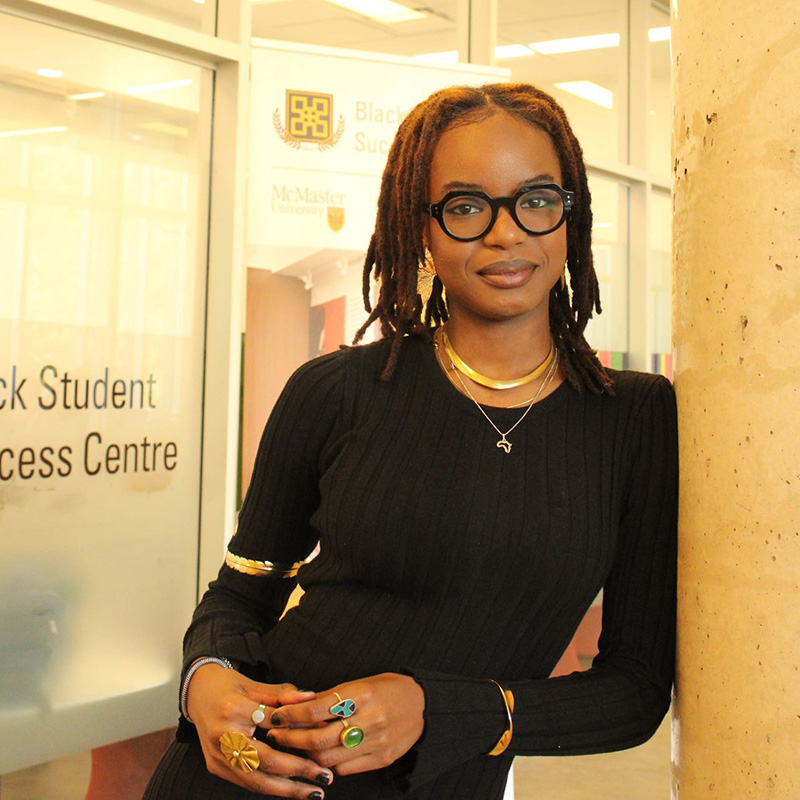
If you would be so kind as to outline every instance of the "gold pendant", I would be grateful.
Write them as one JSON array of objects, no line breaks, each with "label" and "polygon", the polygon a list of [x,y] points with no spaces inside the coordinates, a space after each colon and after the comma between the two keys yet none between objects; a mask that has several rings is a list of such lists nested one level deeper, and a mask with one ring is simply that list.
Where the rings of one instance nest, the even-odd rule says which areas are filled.
[{"label": "gold pendant", "polygon": [[503,449],[506,454],[511,453],[512,445],[505,437],[503,434],[503,438],[497,442],[496,446]]}]

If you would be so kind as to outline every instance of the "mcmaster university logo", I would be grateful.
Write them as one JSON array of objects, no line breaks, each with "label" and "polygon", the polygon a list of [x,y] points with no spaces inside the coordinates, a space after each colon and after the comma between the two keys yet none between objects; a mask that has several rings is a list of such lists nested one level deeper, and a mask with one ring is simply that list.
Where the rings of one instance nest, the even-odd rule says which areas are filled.
[{"label": "mcmaster university logo", "polygon": [[334,131],[333,95],[314,92],[304,92],[293,90],[286,90],[286,107],[285,128],[278,107],[273,114],[273,122],[276,130],[283,141],[295,149],[300,149],[304,144],[308,150],[316,147],[320,151],[324,151],[336,145],[343,135],[345,124],[343,116],[340,114]]}]

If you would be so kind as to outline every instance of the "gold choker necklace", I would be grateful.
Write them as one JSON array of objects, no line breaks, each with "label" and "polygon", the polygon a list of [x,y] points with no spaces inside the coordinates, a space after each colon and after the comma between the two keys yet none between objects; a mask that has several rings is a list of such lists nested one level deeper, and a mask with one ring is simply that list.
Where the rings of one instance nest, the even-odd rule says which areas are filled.
[{"label": "gold choker necklace", "polygon": [[543,362],[531,372],[519,378],[511,380],[498,380],[485,376],[468,366],[458,355],[453,348],[444,326],[441,329],[442,340],[446,353],[455,368],[476,383],[495,390],[502,390],[511,389],[526,385],[534,381],[546,372],[555,357],[555,349],[552,339],[549,353]]}]

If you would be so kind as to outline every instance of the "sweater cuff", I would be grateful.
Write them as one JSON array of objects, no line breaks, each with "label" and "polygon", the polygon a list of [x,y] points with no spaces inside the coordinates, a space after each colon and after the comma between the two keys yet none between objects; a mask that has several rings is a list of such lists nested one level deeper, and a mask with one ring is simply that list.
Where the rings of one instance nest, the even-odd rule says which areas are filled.
[{"label": "sweater cuff", "polygon": [[236,669],[240,670],[241,665],[256,665],[267,661],[262,635],[258,631],[253,631],[242,634],[209,636],[191,636],[191,631],[185,635],[183,651],[183,665],[181,681],[189,667],[198,657],[213,656],[227,659],[234,663]]},{"label": "sweater cuff", "polygon": [[412,750],[411,767],[404,780],[408,788],[413,788],[428,781],[477,757],[486,756],[495,746],[508,725],[506,709],[500,690],[490,680],[461,677],[417,669],[408,672],[423,689],[425,697],[424,732]]}]

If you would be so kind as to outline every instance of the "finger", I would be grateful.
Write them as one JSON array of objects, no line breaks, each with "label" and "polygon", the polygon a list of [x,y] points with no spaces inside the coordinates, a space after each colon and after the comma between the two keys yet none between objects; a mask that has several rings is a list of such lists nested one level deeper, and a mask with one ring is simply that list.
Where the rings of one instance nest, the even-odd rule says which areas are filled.
[{"label": "finger", "polygon": [[371,757],[371,753],[367,751],[364,753],[355,753],[353,749],[349,749],[339,745],[335,747],[319,751],[308,751],[309,754],[320,767],[325,767],[339,774],[341,765],[352,760],[363,760],[364,757]]},{"label": "finger", "polygon": [[271,724],[276,727],[304,727],[324,721],[329,720],[334,716],[331,712],[331,708],[340,702],[335,695],[326,693],[306,702],[302,702],[289,706],[283,706],[271,715]]},{"label": "finger", "polygon": [[257,704],[261,703],[274,708],[292,704],[312,701],[316,696],[313,691],[300,691],[292,684],[266,684],[253,681],[248,681],[244,688],[248,697],[255,700]]},{"label": "finger", "polygon": [[263,773],[278,777],[300,779],[314,782],[321,785],[329,785],[333,779],[333,772],[322,767],[313,760],[289,753],[285,753],[254,740],[260,761],[258,770]]},{"label": "finger", "polygon": [[391,762],[381,758],[377,753],[373,754],[361,755],[355,758],[346,759],[336,764],[334,770],[337,775],[350,775],[380,769],[388,766]]},{"label": "finger", "polygon": [[337,723],[328,723],[320,727],[306,728],[296,727],[291,729],[285,728],[271,728],[268,734],[268,740],[281,746],[294,749],[319,751],[341,746],[340,738],[343,727]]},{"label": "finger", "polygon": [[241,778],[228,772],[228,774],[219,776],[234,783],[251,792],[264,795],[292,798],[301,798],[305,800],[322,800],[324,796],[324,787],[298,782],[285,778],[263,774],[259,772],[255,772]]},{"label": "finger", "polygon": [[[333,782],[333,771],[321,767],[312,760],[277,751],[255,740],[251,740],[258,754],[259,762],[256,771],[246,772],[230,763],[219,749],[214,755],[213,761],[209,766],[209,770],[214,774],[252,791],[284,797],[308,798],[310,800],[321,800],[323,795],[322,788]],[[307,783],[298,783],[298,779],[313,782],[314,786]]]}]

